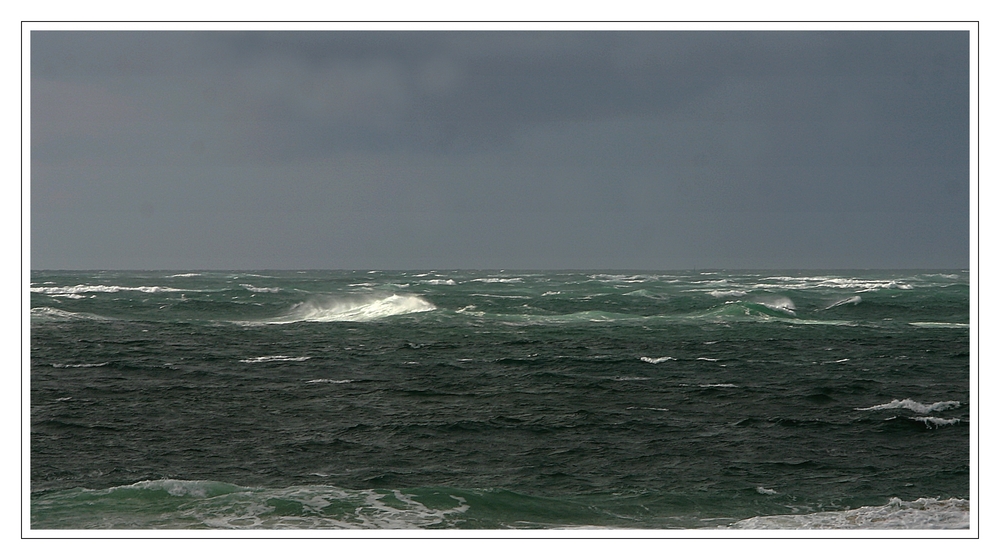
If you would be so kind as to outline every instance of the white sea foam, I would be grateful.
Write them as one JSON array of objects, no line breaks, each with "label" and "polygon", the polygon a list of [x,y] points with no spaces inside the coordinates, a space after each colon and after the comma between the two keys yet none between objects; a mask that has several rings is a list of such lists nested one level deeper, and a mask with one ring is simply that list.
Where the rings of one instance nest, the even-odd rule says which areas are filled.
[{"label": "white sea foam", "polygon": [[740,297],[745,296],[747,292],[739,290],[714,290],[707,293],[710,295],[717,298],[730,297]]},{"label": "white sea foam", "polygon": [[961,420],[957,418],[952,418],[948,419],[928,416],[926,417],[913,417],[912,420],[922,422],[929,428],[935,428],[943,426],[960,424]]},{"label": "white sea foam", "polygon": [[[416,500],[414,496],[395,489],[389,492],[372,490],[346,490],[334,487],[311,486],[277,490],[244,492],[227,507],[215,508],[206,502],[203,507],[190,512],[208,526],[221,528],[308,529],[330,528],[353,529],[414,529],[447,525],[448,517],[465,512],[470,508],[463,497],[448,495],[457,505],[450,508],[432,508]],[[268,504],[274,500],[298,503],[303,514],[274,516],[274,507]],[[321,514],[334,503],[343,505],[351,504],[352,509],[334,519]]]},{"label": "white sea foam", "polygon": [[361,322],[377,320],[399,315],[431,311],[437,309],[433,304],[418,296],[393,294],[388,296],[372,295],[362,295],[339,298],[318,298],[297,304],[286,315],[266,322],[272,324],[283,324],[303,321],[312,322]]},{"label": "white sea foam", "polygon": [[714,362],[720,361],[716,358],[700,357],[699,357],[695,359],[698,360],[705,361]]},{"label": "white sea foam", "polygon": [[668,361],[676,361],[677,359],[673,357],[668,356],[653,358],[643,356],[639,358],[641,361],[653,364],[657,364],[662,363]]},{"label": "white sea foam", "polygon": [[284,361],[299,362],[309,360],[311,357],[292,357],[281,355],[276,355],[274,356],[264,356],[253,358],[238,360],[242,363],[254,363],[277,362]]},{"label": "white sea foam", "polygon": [[700,384],[699,387],[704,388],[737,388],[737,385],[730,383],[719,383],[717,384]]},{"label": "white sea foam", "polygon": [[763,487],[764,486],[758,486],[757,488],[756,486],[756,490],[759,494],[766,495],[775,495],[779,493],[776,490]]},{"label": "white sea foam", "polygon": [[137,291],[147,293],[193,291],[197,290],[184,290],[176,288],[157,286],[142,286],[134,287],[111,285],[78,285],[74,286],[54,287],[36,287],[30,288],[31,292],[57,296],[62,295],[86,293],[115,293],[123,291]]},{"label": "white sea foam", "polygon": [[421,282],[430,285],[456,285],[456,282],[452,279],[432,279]]},{"label": "white sea foam", "polygon": [[276,293],[281,291],[281,288],[275,287],[255,287],[250,284],[240,284],[240,286],[252,292],[259,293]]},{"label": "white sea foam", "polygon": [[[147,490],[165,490],[169,495],[177,497],[188,496],[198,498],[202,498],[221,493],[227,493],[233,489],[239,488],[232,485],[207,481],[166,479],[141,481],[121,488],[129,488]],[[111,492],[117,488],[110,488]]]},{"label": "white sea foam", "polygon": [[936,322],[914,322],[909,324],[912,326],[923,328],[958,328],[965,329],[969,328],[969,323],[958,323]]},{"label": "white sea foam", "polygon": [[344,379],[340,380],[328,379],[322,378],[324,379],[314,379],[306,381],[305,383],[320,383],[341,384],[350,383],[354,381],[350,379]]},{"label": "white sea foam", "polygon": [[735,529],[829,529],[835,530],[850,529],[906,529],[915,530],[938,529],[968,529],[970,525],[970,509],[968,500],[954,498],[950,499],[922,498],[909,502],[894,497],[884,506],[869,506],[843,511],[823,512],[801,515],[782,515],[751,518],[734,523],[728,527]]},{"label": "white sea foam", "polygon": [[176,274],[169,276],[170,278],[185,277],[198,277],[202,275],[199,273],[179,273],[181,274]]},{"label": "white sea foam", "polygon": [[759,299],[757,303],[774,310],[795,315],[795,310],[796,308],[794,302],[788,297],[781,296],[781,297]]},{"label": "white sea foam", "polygon": [[473,282],[496,283],[519,283],[523,281],[523,279],[519,277],[504,278],[492,277],[488,277],[486,278],[477,278],[468,281]]},{"label": "white sea foam", "polygon": [[862,411],[868,411],[898,409],[907,409],[922,414],[926,414],[931,412],[947,410],[960,407],[961,403],[957,401],[946,401],[936,402],[929,405],[920,403],[907,398],[902,400],[895,399],[888,403],[876,405],[864,408],[855,408],[855,410]]},{"label": "white sea foam", "polygon": [[602,282],[621,283],[640,283],[648,281],[657,281],[660,277],[656,275],[635,275],[613,274],[594,274],[587,277],[591,279]]},{"label": "white sea foam", "polygon": [[857,292],[868,292],[883,289],[896,289],[909,290],[913,289],[913,285],[893,280],[845,278],[824,276],[816,277],[797,277],[777,276],[763,278],[760,283],[754,284],[753,289],[807,289],[820,288],[851,289]]},{"label": "white sea foam", "polygon": [[111,319],[97,315],[88,313],[64,311],[56,308],[46,307],[31,308],[30,312],[31,320],[36,321],[60,321],[85,320],[106,321]]},{"label": "white sea foam", "polygon": [[642,407],[630,406],[625,408],[628,410],[651,410],[665,412],[669,412],[669,409],[665,408],[653,407]]},{"label": "white sea foam", "polygon": [[[133,503],[170,503],[162,513],[157,505],[150,514],[129,507],[82,518],[79,528],[123,529],[137,527],[148,521],[150,527],[181,529],[212,528],[239,529],[415,529],[454,526],[453,518],[469,510],[465,497],[448,494],[432,496],[435,506],[425,505],[418,496],[397,490],[351,490],[325,485],[296,486],[276,489],[243,487],[215,481],[162,479],[142,481],[130,485],[98,490],[79,489],[68,491],[73,496],[92,503],[105,504],[123,500]],[[279,512],[279,504],[293,504]]]},{"label": "white sea foam", "polygon": [[102,367],[108,365],[108,362],[102,362],[100,363],[94,363],[72,364],[59,364],[53,363],[51,367],[58,368],[83,368]]}]

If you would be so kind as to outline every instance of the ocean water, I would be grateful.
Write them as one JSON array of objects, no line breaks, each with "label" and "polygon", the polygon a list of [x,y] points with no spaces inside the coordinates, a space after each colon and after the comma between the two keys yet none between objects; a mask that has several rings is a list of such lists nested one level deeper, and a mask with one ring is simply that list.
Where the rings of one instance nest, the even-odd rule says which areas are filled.
[{"label": "ocean water", "polygon": [[432,271],[33,272],[31,277],[30,382],[30,516],[32,529],[321,529],[543,529],[566,528],[701,529],[968,529],[970,524],[970,288],[968,271],[808,271],[592,272]]}]

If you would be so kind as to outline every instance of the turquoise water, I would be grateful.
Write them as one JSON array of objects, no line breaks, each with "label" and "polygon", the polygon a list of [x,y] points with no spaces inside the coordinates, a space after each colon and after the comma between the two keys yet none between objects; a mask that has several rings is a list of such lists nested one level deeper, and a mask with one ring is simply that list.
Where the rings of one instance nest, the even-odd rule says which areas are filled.
[{"label": "turquoise water", "polygon": [[31,286],[31,528],[415,528],[484,529],[580,527],[639,528],[968,528],[970,394],[969,281],[968,271],[825,271],[588,272],[433,271],[33,272]]}]

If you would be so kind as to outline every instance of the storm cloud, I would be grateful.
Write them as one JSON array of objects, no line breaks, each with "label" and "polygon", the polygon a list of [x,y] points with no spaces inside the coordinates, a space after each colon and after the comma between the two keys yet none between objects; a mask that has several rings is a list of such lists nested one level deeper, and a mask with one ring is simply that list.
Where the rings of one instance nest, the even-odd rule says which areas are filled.
[{"label": "storm cloud", "polygon": [[892,268],[967,267],[969,262],[969,36],[968,32],[704,32],[682,31],[581,32],[163,31],[144,32],[34,31],[31,35],[31,268],[382,268]]}]

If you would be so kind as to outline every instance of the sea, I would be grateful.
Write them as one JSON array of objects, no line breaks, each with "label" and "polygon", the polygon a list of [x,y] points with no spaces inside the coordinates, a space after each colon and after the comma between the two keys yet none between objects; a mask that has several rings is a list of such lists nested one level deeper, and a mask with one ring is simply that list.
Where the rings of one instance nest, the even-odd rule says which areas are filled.
[{"label": "sea", "polygon": [[491,270],[355,271],[257,271],[32,271],[30,290],[30,529],[155,529],[194,530],[365,529],[524,530],[588,529],[721,530],[970,529],[970,424],[976,417],[971,395],[969,270],[885,271],[525,271]]}]

